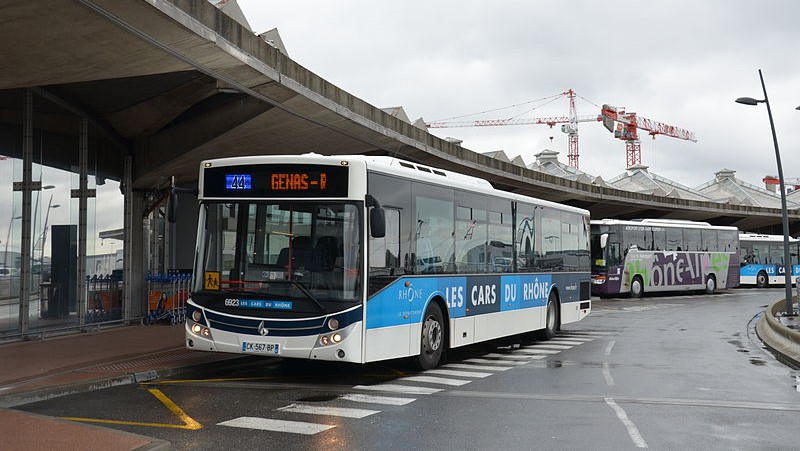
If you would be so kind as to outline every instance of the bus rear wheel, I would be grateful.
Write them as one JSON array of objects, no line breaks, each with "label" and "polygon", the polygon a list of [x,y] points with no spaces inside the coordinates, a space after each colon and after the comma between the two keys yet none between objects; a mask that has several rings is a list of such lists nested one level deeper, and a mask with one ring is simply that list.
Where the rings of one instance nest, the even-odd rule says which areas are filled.
[{"label": "bus rear wheel", "polygon": [[716,289],[716,281],[714,276],[713,275],[709,275],[706,280],[706,282],[705,293],[710,295],[715,293]]},{"label": "bus rear wheel", "polygon": [[757,274],[756,279],[756,286],[759,288],[766,288],[768,285],[768,278],[766,272],[762,271],[761,271]]},{"label": "bus rear wheel", "polygon": [[546,309],[546,319],[545,328],[539,331],[537,337],[541,340],[548,340],[554,337],[559,327],[559,313],[557,297],[555,293],[551,292],[548,298]]},{"label": "bus rear wheel", "polygon": [[443,316],[440,307],[435,303],[431,303],[428,307],[423,318],[421,336],[420,349],[420,353],[417,359],[417,366],[424,370],[433,369],[438,365],[443,353],[444,345],[444,335]]},{"label": "bus rear wheel", "polygon": [[635,298],[640,298],[643,294],[644,291],[642,277],[637,275],[633,279],[631,283],[630,293],[630,297]]}]

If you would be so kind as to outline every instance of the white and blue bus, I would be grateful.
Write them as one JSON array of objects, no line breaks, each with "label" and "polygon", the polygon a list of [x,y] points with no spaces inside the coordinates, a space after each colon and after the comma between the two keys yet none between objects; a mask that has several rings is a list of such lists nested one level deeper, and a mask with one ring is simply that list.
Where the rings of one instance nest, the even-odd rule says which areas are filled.
[{"label": "white and blue bus", "polygon": [[551,338],[563,324],[579,321],[591,312],[589,241],[589,214],[584,210],[494,189],[488,181],[388,157],[307,155],[242,157],[203,161],[199,181],[200,213],[192,295],[187,307],[186,346],[195,350],[362,363],[413,356],[421,369],[436,367],[445,349],[533,331],[543,338]]},{"label": "white and blue bus", "polygon": [[[742,285],[754,285],[763,289],[771,284],[783,285],[785,281],[785,268],[784,239],[783,235],[771,235],[739,232],[740,250],[740,277]],[[800,240],[789,236],[790,255],[792,271],[792,283],[800,274]]]}]

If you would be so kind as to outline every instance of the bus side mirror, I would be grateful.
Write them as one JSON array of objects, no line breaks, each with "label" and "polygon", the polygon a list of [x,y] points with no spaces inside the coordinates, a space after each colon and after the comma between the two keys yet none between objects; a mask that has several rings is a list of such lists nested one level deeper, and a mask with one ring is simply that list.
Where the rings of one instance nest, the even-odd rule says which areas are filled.
[{"label": "bus side mirror", "polygon": [[600,235],[600,246],[602,249],[606,248],[609,236],[609,234],[608,233],[604,233]]},{"label": "bus side mirror", "polygon": [[380,203],[372,195],[366,195],[366,206],[370,208],[369,219],[370,235],[374,238],[381,238],[385,237],[385,216],[384,211]]}]

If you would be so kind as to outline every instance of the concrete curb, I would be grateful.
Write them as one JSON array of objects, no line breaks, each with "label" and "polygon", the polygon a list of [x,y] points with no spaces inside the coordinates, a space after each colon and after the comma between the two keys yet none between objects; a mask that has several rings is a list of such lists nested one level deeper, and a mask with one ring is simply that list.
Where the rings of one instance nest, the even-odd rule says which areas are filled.
[{"label": "concrete curb", "polygon": [[756,333],[766,346],[777,354],[779,359],[796,369],[800,369],[800,331],[794,330],[782,324],[777,317],[777,313],[784,310],[785,306],[785,300],[781,299],[768,306],[761,318],[758,321],[756,325]]},{"label": "concrete curb", "polygon": [[180,376],[191,369],[195,364],[183,367],[159,369],[95,379],[23,392],[0,396],[0,408],[9,408],[70,395],[84,393],[121,386]]}]

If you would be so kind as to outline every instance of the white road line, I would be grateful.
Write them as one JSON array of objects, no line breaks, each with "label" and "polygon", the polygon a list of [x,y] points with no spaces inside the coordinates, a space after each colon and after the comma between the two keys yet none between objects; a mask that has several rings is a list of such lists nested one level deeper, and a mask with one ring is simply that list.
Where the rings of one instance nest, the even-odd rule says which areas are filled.
[{"label": "white road line", "polygon": [[602,331],[573,331],[568,333],[569,335],[588,336],[604,336],[615,335],[615,333],[614,332]]},{"label": "white road line", "polygon": [[569,345],[570,346],[565,345],[553,344],[546,344],[542,343],[544,344],[537,344],[523,347],[525,348],[523,349],[534,349],[541,348],[546,349],[565,350],[573,348],[575,346]]},{"label": "white road line", "polygon": [[419,395],[426,395],[436,393],[442,391],[442,389],[425,387],[411,386],[391,384],[379,384],[377,385],[359,385],[352,387],[355,389],[375,391],[380,391],[401,393]]},{"label": "white road line", "polygon": [[612,350],[615,345],[615,340],[611,340],[606,348],[605,353],[605,355],[610,355]]},{"label": "white road line", "polygon": [[523,361],[503,360],[497,360],[477,358],[465,359],[464,362],[476,363],[481,364],[487,364],[492,365],[490,364],[505,365],[523,365],[527,363]]},{"label": "white road line", "polygon": [[610,369],[608,362],[604,362],[602,372],[603,372],[603,376],[607,385],[610,386],[614,386],[615,384],[613,377],[611,376]]},{"label": "white road line", "polygon": [[445,385],[452,386],[461,386],[469,383],[472,381],[466,380],[445,378],[429,376],[410,376],[408,377],[401,378],[397,380],[400,381],[419,382],[428,383]]},{"label": "white road line", "polygon": [[303,422],[279,420],[253,417],[241,417],[234,419],[219,423],[218,426],[225,426],[249,429],[254,429],[270,431],[309,435],[316,434],[335,427],[335,425],[329,425]]},{"label": "white road line", "polygon": [[350,418],[362,418],[381,412],[375,410],[333,407],[312,405],[298,404],[294,403],[287,406],[276,409],[276,410],[281,411],[306,414],[323,415]]},{"label": "white road line", "polygon": [[584,341],[572,340],[567,340],[553,339],[545,342],[542,342],[542,344],[547,344],[568,345],[575,346],[580,345],[584,343]]},{"label": "white road line", "polygon": [[[491,353],[484,355],[484,357],[493,358],[500,358],[520,360],[530,360],[534,358],[534,356],[528,355],[521,355],[514,353]],[[514,352],[516,351],[511,351]]]},{"label": "white road line", "polygon": [[339,396],[340,399],[356,402],[377,404],[401,406],[402,405],[406,405],[416,400],[416,398],[404,398],[358,394],[347,394]]},{"label": "white road line", "polygon": [[557,354],[561,352],[560,350],[544,349],[536,349],[524,348],[526,349],[521,349],[515,352],[520,353],[527,354],[550,355]]},{"label": "white road line", "polygon": [[494,373],[476,372],[458,371],[454,370],[442,369],[434,369],[423,372],[425,374],[435,374],[448,376],[465,377],[484,378],[492,375]]},{"label": "white road line", "polygon": [[587,342],[592,341],[595,339],[594,337],[566,335],[559,335],[553,340],[566,339],[564,340],[583,342]]},{"label": "white road line", "polygon": [[605,402],[614,410],[617,416],[626,428],[631,439],[638,448],[648,448],[648,446],[638,430],[638,429],[628,417],[624,410],[611,398],[605,398]]},{"label": "white road line", "polygon": [[505,371],[510,369],[513,367],[503,366],[489,366],[469,364],[464,364],[455,363],[451,364],[447,364],[441,368],[454,368],[476,370],[501,371]]}]

